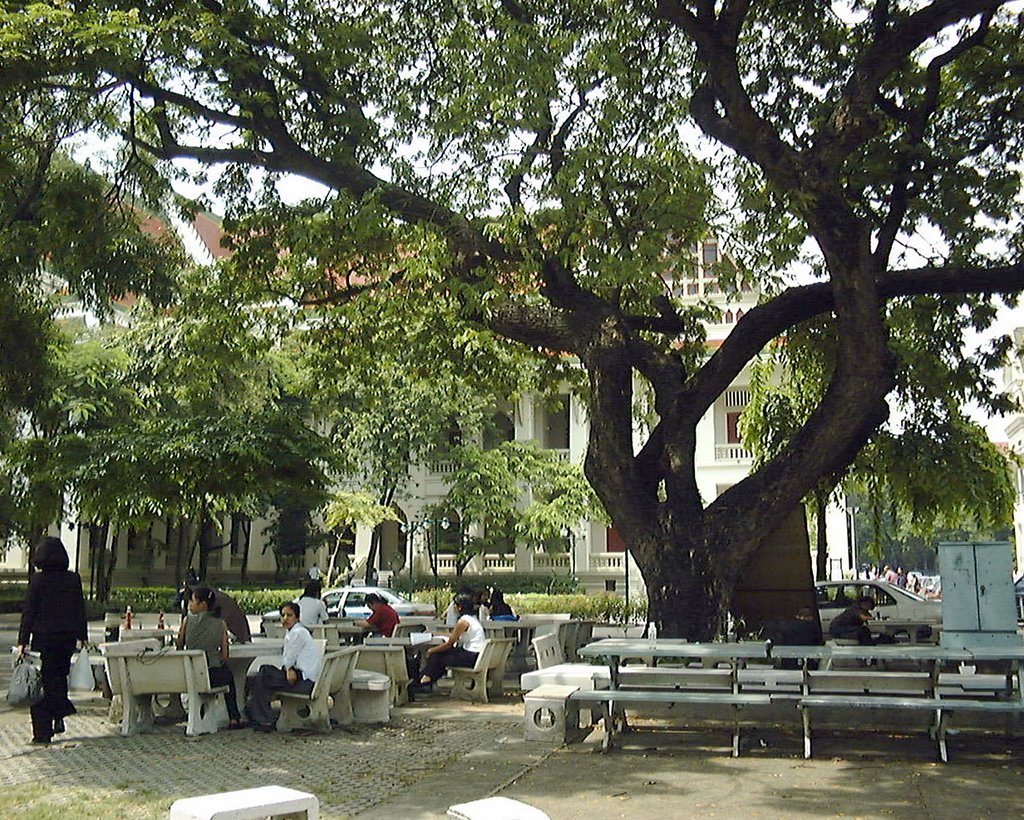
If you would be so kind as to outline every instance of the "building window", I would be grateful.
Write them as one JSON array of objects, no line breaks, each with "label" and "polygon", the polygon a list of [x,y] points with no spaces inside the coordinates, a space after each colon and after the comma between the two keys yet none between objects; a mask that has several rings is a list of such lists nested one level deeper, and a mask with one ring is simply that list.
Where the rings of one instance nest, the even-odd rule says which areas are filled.
[{"label": "building window", "polygon": [[558,404],[555,408],[545,408],[544,414],[543,445],[546,449],[569,450],[569,405],[570,397],[566,394],[557,396]]},{"label": "building window", "polygon": [[493,449],[503,443],[513,441],[515,437],[514,422],[508,413],[501,411],[496,411],[484,427],[483,436],[483,446],[485,450]]},{"label": "building window", "polygon": [[716,243],[708,242],[703,244],[702,255],[702,260],[704,265],[715,265],[719,260],[718,248]]}]

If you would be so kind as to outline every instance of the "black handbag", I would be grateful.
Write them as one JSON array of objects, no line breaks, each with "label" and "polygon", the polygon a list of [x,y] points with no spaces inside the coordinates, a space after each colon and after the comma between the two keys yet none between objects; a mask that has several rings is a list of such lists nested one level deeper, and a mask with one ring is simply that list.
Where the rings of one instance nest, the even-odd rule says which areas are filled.
[{"label": "black handbag", "polygon": [[8,704],[12,706],[30,706],[35,705],[41,701],[44,695],[40,670],[24,658],[19,658],[16,662],[11,677],[7,697]]}]

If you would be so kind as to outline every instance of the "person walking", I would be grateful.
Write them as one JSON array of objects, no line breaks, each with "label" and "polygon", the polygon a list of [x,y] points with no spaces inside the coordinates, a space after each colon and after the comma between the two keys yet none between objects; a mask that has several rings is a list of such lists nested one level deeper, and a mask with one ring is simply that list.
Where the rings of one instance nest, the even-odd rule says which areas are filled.
[{"label": "person walking", "polygon": [[41,654],[41,677],[44,695],[41,701],[31,707],[32,744],[50,744],[53,735],[65,732],[64,718],[77,712],[68,697],[68,677],[71,666],[71,658],[77,643],[83,651],[88,639],[84,598],[80,575],[69,570],[69,558],[63,543],[56,537],[45,537],[33,553],[32,564],[40,571],[31,575],[20,626],[17,650],[19,659],[23,657],[28,646]]}]

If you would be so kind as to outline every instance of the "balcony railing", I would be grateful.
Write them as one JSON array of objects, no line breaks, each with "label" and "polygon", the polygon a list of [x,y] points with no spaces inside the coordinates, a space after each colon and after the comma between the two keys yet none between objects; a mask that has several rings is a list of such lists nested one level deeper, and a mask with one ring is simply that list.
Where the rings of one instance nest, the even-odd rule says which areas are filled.
[{"label": "balcony railing", "polygon": [[753,461],[753,455],[751,451],[737,444],[715,445],[715,461]]},{"label": "balcony railing", "polygon": [[590,556],[590,565],[593,570],[616,570],[623,571],[625,567],[625,553],[621,552],[612,552],[608,553],[595,553]]},{"label": "balcony railing", "polygon": [[555,554],[543,553],[537,553],[533,555],[532,565],[534,569],[570,569],[570,556],[566,553]]},{"label": "balcony railing", "polygon": [[485,571],[492,572],[513,572],[515,569],[515,557],[508,555],[483,555],[483,566]]}]

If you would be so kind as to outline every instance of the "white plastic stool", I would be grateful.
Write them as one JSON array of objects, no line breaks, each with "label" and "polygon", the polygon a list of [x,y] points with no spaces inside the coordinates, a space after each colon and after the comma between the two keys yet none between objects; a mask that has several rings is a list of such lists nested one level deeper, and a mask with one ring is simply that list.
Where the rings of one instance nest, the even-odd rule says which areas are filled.
[{"label": "white plastic stool", "polygon": [[550,820],[549,816],[540,810],[519,801],[503,797],[493,797],[450,806],[447,812],[447,816],[456,820]]},{"label": "white plastic stool", "polygon": [[253,820],[260,818],[288,816],[293,817],[303,817],[307,820],[319,820],[319,801],[315,795],[293,789],[273,785],[249,789],[205,795],[177,800],[171,806],[169,820]]}]

